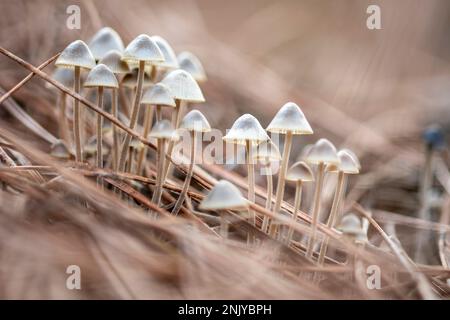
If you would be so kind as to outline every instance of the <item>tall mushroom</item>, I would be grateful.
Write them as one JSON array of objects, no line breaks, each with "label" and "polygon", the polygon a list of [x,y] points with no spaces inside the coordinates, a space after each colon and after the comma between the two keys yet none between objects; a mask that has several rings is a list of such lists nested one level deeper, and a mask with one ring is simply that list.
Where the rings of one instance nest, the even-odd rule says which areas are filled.
[{"label": "tall mushroom", "polygon": [[113,29],[108,27],[102,28],[93,36],[88,45],[95,59],[98,61],[102,59],[106,56],[109,51],[114,50],[120,53],[124,51],[124,45],[122,40],[119,34]]},{"label": "tall mushroom", "polygon": [[[146,105],[144,117],[143,131],[142,136],[147,137],[151,127],[153,120],[153,113],[154,111],[153,106],[156,106],[156,121],[162,120],[162,106],[175,107],[175,101],[170,90],[167,86],[162,83],[158,83],[146,90],[141,100],[141,104]],[[142,148],[139,153],[136,171],[137,174],[141,174],[145,161],[146,153],[147,148]]]},{"label": "tall mushroom", "polygon": [[[127,74],[130,70],[128,64],[122,60],[122,55],[120,51],[114,50],[109,51],[100,59],[99,64],[105,64],[118,78],[120,75]],[[117,170],[119,153],[119,132],[117,127],[113,124],[113,159],[112,164],[113,170]],[[112,95],[111,114],[117,119],[119,118],[118,103],[118,89],[112,87]]]},{"label": "tall mushroom", "polygon": [[227,238],[228,234],[228,223],[223,214],[224,210],[240,210],[247,209],[249,205],[247,200],[243,197],[239,189],[231,183],[225,180],[220,180],[200,203],[199,209],[203,210],[216,211],[221,215],[220,234],[223,238]]},{"label": "tall mushroom", "polygon": [[[136,126],[139,112],[145,70],[145,66],[160,62],[164,60],[163,54],[155,42],[147,35],[141,34],[132,41],[130,43],[125,50],[122,59],[128,62],[139,62],[136,90],[131,111],[129,128],[133,130]],[[131,135],[126,134],[119,159],[118,171],[124,171],[128,151],[128,147],[132,137]]]},{"label": "tall mushroom", "polygon": [[[159,68],[162,69],[167,70],[180,68],[177,59],[173,50],[169,43],[163,38],[159,36],[155,35],[157,36],[152,36],[151,39],[154,40],[160,49],[164,57],[164,61],[155,63],[153,67],[153,69]],[[153,78],[152,76],[152,81],[156,82],[156,76],[154,76]]]},{"label": "tall mushroom", "polygon": [[[82,40],[76,40],[68,45],[62,52],[54,64],[59,67],[64,67],[73,68],[74,72],[74,90],[78,95],[80,92],[81,83],[80,78],[81,68],[90,69],[94,68],[96,64],[94,58],[87,45]],[[74,121],[74,139],[76,150],[76,162],[83,162],[83,156],[81,140],[81,132],[80,105],[78,99],[74,98]]]},{"label": "tall mushroom", "polygon": [[[91,70],[88,75],[84,84],[84,86],[90,88],[97,87],[97,103],[99,108],[103,110],[103,100],[104,88],[109,88],[114,89],[118,88],[118,82],[114,74],[105,64],[99,64]],[[103,165],[103,152],[102,148],[103,140],[103,116],[97,113],[97,167],[102,169]]]},{"label": "tall mushroom", "polygon": [[[293,135],[306,135],[313,134],[313,131],[305,116],[297,104],[289,102],[282,106],[269,125],[266,130],[272,133],[282,134],[286,135],[285,139],[282,159],[279,174],[277,187],[275,204],[273,212],[276,214],[280,213],[282,201],[283,201],[285,182],[285,178],[288,165],[292,142]],[[270,234],[275,237],[276,231],[276,226],[270,227]]]},{"label": "tall mushroom", "polygon": [[[252,154],[254,145],[269,140],[269,137],[256,118],[249,114],[244,114],[235,121],[231,128],[223,138],[226,143],[244,144],[246,148],[246,161],[248,172],[248,200],[253,203],[255,202],[255,194],[254,190],[255,186],[254,177],[254,162]],[[256,216],[253,210],[251,210],[252,222],[256,226]]]},{"label": "tall mushroom", "polygon": [[201,83],[206,81],[207,77],[204,69],[200,61],[193,53],[186,51],[185,51],[178,54],[177,59],[179,64],[179,68],[186,71],[190,73],[197,82]]},{"label": "tall mushroom", "polygon": [[[343,196],[345,193],[345,187],[346,183],[347,175],[352,174],[358,174],[360,169],[358,160],[354,158],[351,153],[345,150],[340,150],[337,154],[340,161],[340,165],[329,165],[326,167],[326,171],[331,172],[338,172],[338,179],[333,200],[331,209],[330,214],[327,221],[327,226],[330,228],[334,227],[338,218],[338,214]],[[322,243],[320,248],[318,261],[319,265],[323,264],[329,240],[329,237],[325,235],[325,237]]]},{"label": "tall mushroom", "polygon": [[339,165],[340,161],[336,149],[332,143],[326,139],[319,139],[311,149],[306,157],[306,162],[317,165],[317,175],[314,196],[314,200],[312,212],[312,218],[311,233],[308,240],[307,253],[307,257],[311,258],[313,254],[313,249],[315,240],[318,221],[318,217],[320,210],[322,187],[323,185],[325,165],[329,164],[334,165]]},{"label": "tall mushroom", "polygon": [[[298,212],[300,208],[301,204],[302,192],[302,187],[304,182],[310,182],[314,181],[314,176],[309,166],[305,162],[299,161],[292,165],[287,172],[286,177],[286,181],[291,181],[296,183],[296,188],[294,204],[294,211],[292,217],[292,223],[295,223],[297,220]],[[286,243],[289,245],[293,235],[294,230],[292,225],[289,229],[286,240]]]},{"label": "tall mushroom", "polygon": [[193,110],[186,114],[186,115],[181,122],[180,129],[189,131],[190,135],[190,158],[189,165],[184,183],[180,194],[172,210],[172,214],[177,215],[182,205],[187,194],[192,176],[195,159],[197,139],[197,133],[199,136],[201,142],[202,140],[202,133],[211,131],[211,128],[206,118],[199,110]]},{"label": "tall mushroom", "polygon": [[166,120],[161,120],[156,123],[151,130],[149,134],[149,137],[157,139],[157,149],[158,153],[157,160],[157,168],[156,187],[151,200],[159,206],[161,198],[162,192],[162,187],[164,183],[165,177],[163,171],[165,159],[166,151],[165,153],[166,145],[167,141],[177,140],[178,136],[170,121]]}]

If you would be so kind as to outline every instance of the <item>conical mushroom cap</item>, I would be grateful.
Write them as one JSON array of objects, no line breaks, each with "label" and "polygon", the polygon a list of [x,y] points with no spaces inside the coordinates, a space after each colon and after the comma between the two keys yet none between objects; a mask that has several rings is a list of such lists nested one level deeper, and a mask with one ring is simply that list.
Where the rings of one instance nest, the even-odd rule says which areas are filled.
[{"label": "conical mushroom cap", "polygon": [[136,150],[139,150],[145,147],[145,145],[140,141],[139,140],[134,138],[135,139],[132,139],[129,145],[129,148],[132,148]]},{"label": "conical mushroom cap", "polygon": [[363,232],[362,227],[361,221],[358,216],[352,213],[345,215],[342,219],[340,225],[336,228],[339,230],[343,232],[344,234],[355,235],[361,234]]},{"label": "conical mushroom cap", "polygon": [[[91,156],[97,153],[97,137],[94,135],[89,138],[86,144],[83,149],[84,153],[89,156]],[[104,156],[108,154],[108,148],[104,145],[103,144],[102,153]]]},{"label": "conical mushroom cap", "polygon": [[194,109],[185,115],[181,122],[180,127],[182,129],[198,132],[207,132],[211,131],[211,128],[209,123],[205,116],[199,111]]},{"label": "conical mushroom cap", "polygon": [[163,38],[159,36],[152,36],[151,39],[155,41],[162,53],[164,57],[164,61],[155,64],[159,67],[167,68],[171,68],[175,69],[179,67],[177,59],[174,52],[172,48],[167,41]]},{"label": "conical mushroom cap", "polygon": [[[71,88],[73,87],[74,81],[74,71],[73,69],[65,68],[56,68],[53,73],[51,78],[57,81],[66,87]],[[46,87],[51,89],[56,87],[46,82]]]},{"label": "conical mushroom cap", "polygon": [[176,104],[172,94],[170,90],[167,86],[162,83],[158,83],[146,90],[141,100],[141,104],[149,104],[156,105],[171,106],[175,108]]},{"label": "conical mushroom cap", "polygon": [[186,71],[192,75],[194,79],[198,82],[203,82],[207,80],[207,77],[204,69],[200,61],[195,55],[190,52],[184,51],[179,54],[177,58],[179,66],[179,68]]},{"label": "conical mushroom cap", "polygon": [[124,51],[122,59],[126,61],[136,62],[143,61],[150,64],[157,62],[163,62],[164,58],[163,54],[156,43],[148,35],[142,34],[131,41],[128,45]]},{"label": "conical mushroom cap", "polygon": [[242,195],[239,189],[231,183],[225,180],[220,180],[209,193],[202,201],[198,207],[202,210],[210,210],[243,209],[248,208],[248,202]]},{"label": "conical mushroom cap", "polygon": [[351,155],[350,153],[349,153],[345,150],[340,150],[337,154],[339,158],[340,162],[340,164],[339,165],[331,164],[327,166],[327,171],[334,172],[341,171],[347,174],[358,174],[359,172],[358,164],[357,163]]},{"label": "conical mushroom cap", "polygon": [[114,30],[108,27],[105,27],[101,29],[94,35],[89,43],[89,47],[95,59],[98,60],[102,59],[110,50],[116,50],[123,53],[124,46],[121,38],[118,33]]},{"label": "conical mushroom cap", "polygon": [[298,105],[292,102],[288,102],[280,109],[271,122],[267,128],[267,131],[275,133],[279,133],[286,134],[287,132],[291,132],[296,135],[307,134],[312,134],[313,132],[306,118],[301,110]]},{"label": "conical mushroom cap", "polygon": [[359,170],[361,170],[361,165],[359,160],[356,154],[351,150],[347,148],[343,148],[342,150],[341,148],[341,151],[345,151],[346,152],[352,157],[355,162],[356,165]]},{"label": "conical mushroom cap", "polygon": [[228,132],[223,138],[224,141],[234,143],[240,144],[244,144],[248,141],[252,141],[258,143],[269,140],[269,138],[266,132],[262,127],[257,119],[253,116],[249,114],[244,114],[235,121],[232,127]]},{"label": "conical mushroom cap", "polygon": [[312,171],[308,165],[304,162],[303,161],[299,161],[292,165],[288,170],[286,176],[286,180],[295,182],[298,181],[302,181],[307,182],[314,181],[314,176]]},{"label": "conical mushroom cap", "polygon": [[69,149],[65,143],[61,140],[57,140],[51,147],[51,153],[50,151],[51,156],[52,156],[59,159],[69,159],[73,156],[72,155]]},{"label": "conical mushroom cap", "polygon": [[279,149],[270,139],[262,142],[256,146],[254,146],[252,154],[253,154],[253,159],[265,163],[280,161],[281,159],[281,155]]},{"label": "conical mushroom cap", "polygon": [[[138,70],[137,69],[133,69],[130,73],[128,73],[122,78],[121,85],[125,87],[130,89],[134,89],[137,85]],[[143,87],[148,87],[152,85],[153,84],[149,76],[145,73],[144,74],[144,78]]]},{"label": "conical mushroom cap", "polygon": [[55,65],[59,67],[67,67],[72,68],[77,66],[82,68],[91,69],[95,67],[96,63],[94,58],[87,45],[81,40],[76,40],[68,45],[61,53],[57,60],[56,59]]},{"label": "conical mushroom cap", "polygon": [[319,139],[311,149],[306,157],[306,161],[312,164],[316,164],[320,163],[331,164],[339,165],[340,161],[335,147],[329,140],[323,138]]},{"label": "conical mushroom cap", "polygon": [[175,99],[183,100],[190,102],[204,102],[205,100],[201,90],[197,83],[191,75],[187,72],[181,69],[177,69],[167,74],[161,82],[168,86],[172,93]]},{"label": "conical mushroom cap", "polygon": [[99,64],[103,64],[107,66],[113,73],[118,74],[122,74],[129,73],[130,69],[128,65],[125,61],[122,60],[122,55],[119,51],[115,50],[110,50],[112,51],[109,51],[100,59]]},{"label": "conical mushroom cap", "polygon": [[178,140],[178,135],[176,131],[169,120],[164,119],[155,123],[155,124],[152,128],[149,134],[149,137],[159,139],[165,139]]},{"label": "conical mushroom cap", "polygon": [[297,161],[306,161],[306,158],[309,153],[314,146],[314,144],[308,144],[304,146],[300,152],[300,154],[296,157]]},{"label": "conical mushroom cap", "polygon": [[105,64],[99,64],[89,72],[83,87],[99,87],[114,88],[118,88],[118,82],[114,74]]}]

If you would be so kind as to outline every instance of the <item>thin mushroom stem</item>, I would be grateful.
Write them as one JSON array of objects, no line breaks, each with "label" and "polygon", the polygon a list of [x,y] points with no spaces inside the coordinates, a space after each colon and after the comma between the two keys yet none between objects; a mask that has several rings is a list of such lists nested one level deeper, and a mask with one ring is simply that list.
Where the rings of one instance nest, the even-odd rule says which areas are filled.
[{"label": "thin mushroom stem", "polygon": [[[345,174],[343,171],[339,171],[338,176],[338,180],[333,200],[331,209],[330,214],[327,221],[327,227],[332,228],[336,221],[339,208],[341,204],[342,193],[345,193],[344,186],[345,178]],[[329,241],[329,237],[324,234],[324,239],[321,245],[319,253],[318,264],[321,265],[323,264],[325,257]]]},{"label": "thin mushroom stem", "polygon": [[[146,106],[145,114],[144,117],[143,132],[142,136],[147,138],[147,137],[150,131],[152,123],[154,111],[153,107],[149,106]],[[138,160],[137,165],[136,172],[138,175],[142,173],[143,167],[145,167],[145,160],[147,152],[147,147],[146,149],[145,147],[140,149],[138,156]]]},{"label": "thin mushroom stem", "polygon": [[[292,132],[288,131],[285,138],[285,142],[284,147],[281,164],[280,168],[276,194],[276,200],[273,212],[276,214],[280,212],[282,202],[284,194],[284,190],[286,173],[291,149],[292,141]],[[277,229],[277,225],[270,225],[270,234],[272,237],[275,236]]]},{"label": "thin mushroom stem", "polygon": [[[298,212],[301,205],[302,191],[302,184],[303,184],[302,180],[298,180],[296,183],[296,190],[294,204],[294,211],[292,217],[292,222],[293,224],[297,222]],[[289,229],[286,241],[287,245],[289,245],[291,241],[294,231],[293,225],[291,225]]]},{"label": "thin mushroom stem", "polygon": [[60,139],[64,141],[69,144],[69,136],[67,123],[66,112],[66,105],[67,107],[66,98],[67,96],[65,92],[61,91],[59,95],[59,106],[58,110],[59,124],[59,133]]},{"label": "thin mushroom stem", "polygon": [[[74,139],[76,150],[76,162],[83,162],[83,157],[81,141],[81,135],[80,118],[81,114],[80,109],[80,104],[78,99],[74,98]],[[80,85],[81,87],[80,74],[81,70],[79,66],[75,66],[74,71],[74,90],[76,94],[80,94]]]},{"label": "thin mushroom stem", "polygon": [[311,233],[308,242],[307,250],[306,254],[307,258],[312,258],[315,239],[318,220],[318,216],[320,211],[320,202],[321,198],[322,188],[324,177],[324,171],[325,165],[322,161],[318,165],[318,170],[314,198],[312,218],[311,227]]},{"label": "thin mushroom stem", "polygon": [[156,108],[156,119],[157,121],[161,121],[162,119],[162,107],[161,105],[157,105]]},{"label": "thin mushroom stem", "polygon": [[227,220],[225,218],[225,214],[221,214],[220,217],[220,235],[223,239],[227,239],[228,238],[228,234],[229,224]]},{"label": "thin mushroom stem", "polygon": [[[182,101],[179,99],[175,99],[176,107],[175,105],[175,110],[172,114],[172,124],[175,129],[178,129],[181,118],[180,115],[181,115]],[[171,167],[171,163],[169,160],[165,165],[163,169],[165,169],[163,171],[164,179],[166,179]],[[174,141],[170,141],[168,147],[167,154],[171,157],[175,142]]]},{"label": "thin mushroom stem", "polygon": [[[273,187],[273,181],[272,172],[270,168],[270,162],[266,167],[267,190],[267,195],[266,200],[265,209],[270,211],[272,201]],[[268,216],[264,216],[263,222],[261,230],[264,232],[267,232],[267,228],[269,224],[269,218]]]},{"label": "thin mushroom stem", "polygon": [[[134,98],[133,105],[131,113],[129,129],[133,130],[136,125],[140,107],[140,101],[142,93],[143,81],[144,77],[145,61],[139,61],[139,65],[137,83],[137,87]],[[123,171],[125,167],[128,149],[132,136],[127,134],[124,140],[122,148],[118,167],[119,171]]]},{"label": "thin mushroom stem", "polygon": [[[97,167],[102,169],[103,165],[103,133],[102,129],[103,125],[103,117],[99,114],[97,114]],[[100,86],[99,88],[98,86],[97,103],[99,108],[103,110],[103,94],[104,88]]]},{"label": "thin mushroom stem", "polygon": [[[113,170],[117,170],[119,153],[119,134],[117,126],[113,124],[113,155],[112,153],[113,159],[112,164]],[[116,88],[113,88],[112,91],[112,116],[118,119],[118,93]]]},{"label": "thin mushroom stem", "polygon": [[[255,187],[254,166],[252,154],[252,141],[250,140],[246,140],[246,160],[248,172],[248,183],[249,187],[248,192],[248,199],[251,203],[255,203]],[[250,209],[250,214],[252,219],[252,223],[255,227],[256,225],[256,215],[254,211]]]},{"label": "thin mushroom stem", "polygon": [[153,194],[152,198],[152,202],[154,202],[159,208],[161,199],[162,191],[162,187],[165,179],[162,171],[164,167],[165,153],[165,139],[158,139],[157,145],[158,149],[157,168],[156,188]]},{"label": "thin mushroom stem", "polygon": [[191,131],[191,144],[190,157],[190,161],[186,177],[183,185],[182,190],[176,202],[172,211],[172,215],[177,215],[183,203],[188,191],[193,173],[193,169],[195,160],[196,144],[196,136],[195,131]]}]

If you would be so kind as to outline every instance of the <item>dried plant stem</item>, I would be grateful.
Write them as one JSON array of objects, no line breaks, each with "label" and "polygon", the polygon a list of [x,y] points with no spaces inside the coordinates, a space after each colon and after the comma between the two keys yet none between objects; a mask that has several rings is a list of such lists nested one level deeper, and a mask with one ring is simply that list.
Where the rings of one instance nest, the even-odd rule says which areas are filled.
[{"label": "dried plant stem", "polygon": [[[270,168],[270,162],[266,167],[267,190],[265,209],[270,211],[272,202],[273,186],[273,181],[272,172]],[[261,228],[263,232],[267,232],[267,230],[269,223],[269,217],[265,216],[264,215],[263,223]]]},{"label": "dried plant stem", "polygon": [[[153,119],[154,109],[152,106],[146,106],[144,117],[143,130],[142,136],[147,137],[150,131]],[[147,152],[147,148],[144,147],[139,150],[137,165],[136,170],[136,172],[139,176],[142,172],[145,165],[145,160]]]},{"label": "dried plant stem", "polygon": [[[134,98],[131,114],[129,127],[132,131],[135,127],[137,122],[140,106],[140,103],[142,92],[144,73],[145,65],[145,61],[139,61],[139,65],[137,82],[137,86]],[[128,149],[132,136],[127,134],[124,140],[119,161],[118,170],[123,172],[125,165],[127,158]]]},{"label": "dried plant stem", "polygon": [[188,191],[193,173],[193,169],[195,160],[196,144],[196,136],[195,131],[191,131],[191,140],[190,161],[189,166],[188,168],[186,177],[183,185],[182,190],[176,202],[172,211],[172,215],[177,215],[183,203]]},{"label": "dried plant stem", "polygon": [[[327,221],[327,227],[331,228],[335,225],[337,218],[339,210],[341,204],[342,194],[345,193],[344,187],[345,185],[345,179],[346,175],[343,171],[339,171],[337,184],[333,200],[331,209],[330,214]],[[324,234],[324,239],[321,245],[319,253],[318,264],[323,265],[329,241],[329,237]]]},{"label": "dried plant stem", "polygon": [[[246,140],[246,159],[248,175],[248,199],[251,203],[255,203],[255,182],[254,163],[252,153],[253,152],[252,147],[252,141],[250,140]],[[256,226],[256,215],[254,210],[249,210],[249,213],[251,217],[253,226]]]},{"label": "dried plant stem", "polygon": [[[274,208],[273,212],[276,214],[280,213],[282,201],[283,200],[285,183],[285,178],[291,149],[292,141],[292,132],[288,131],[285,138],[284,148],[283,153],[282,160],[280,168],[278,181],[276,195],[276,199]],[[277,225],[270,225],[270,234],[273,238],[275,236],[277,229]]]},{"label": "dried plant stem", "polygon": [[68,127],[66,115],[66,105],[67,107],[66,99],[67,95],[63,92],[60,92],[58,100],[59,100],[58,115],[59,121],[58,125],[59,129],[59,135],[60,139],[64,141],[70,146]]},{"label": "dried plant stem", "polygon": [[[73,115],[74,121],[74,139],[76,151],[76,162],[83,162],[83,155],[81,141],[81,130],[80,123],[81,119],[80,118],[81,114],[80,109],[80,105],[78,99],[74,98],[74,117]],[[80,85],[81,87],[80,78],[80,71],[82,70],[77,65],[74,69],[74,90],[76,94],[80,94]]]},{"label": "dried plant stem", "polygon": [[[303,182],[300,180],[296,182],[296,190],[294,204],[294,211],[292,215],[292,224],[295,224],[297,221],[298,212],[301,205],[302,191],[302,186]],[[294,232],[293,225],[291,225],[289,229],[286,241],[287,245],[289,245],[291,241]]]},{"label": "dried plant stem", "polygon": [[164,176],[163,172],[165,156],[165,147],[166,143],[165,139],[158,139],[157,146],[158,151],[157,162],[157,168],[156,187],[152,197],[152,202],[156,204],[159,208],[160,204],[162,191],[162,187],[164,183]]},{"label": "dried plant stem", "polygon": [[318,170],[315,189],[312,215],[311,228],[311,233],[308,242],[307,250],[306,254],[307,258],[312,258],[315,239],[318,221],[318,217],[320,210],[320,206],[322,189],[324,177],[324,171],[325,165],[322,161],[318,165]]},{"label": "dried plant stem", "polygon": [[[98,169],[103,167],[103,133],[102,129],[103,125],[103,117],[99,114],[97,114],[97,165]],[[103,109],[103,96],[104,88],[102,87],[98,87],[97,100],[99,109]]]},{"label": "dried plant stem", "polygon": [[[112,124],[113,135],[113,139],[112,166],[113,170],[117,170],[119,153],[119,134],[118,129],[116,125]],[[118,93],[116,88],[112,88],[112,103],[111,112],[113,117],[117,119],[118,119]]]}]

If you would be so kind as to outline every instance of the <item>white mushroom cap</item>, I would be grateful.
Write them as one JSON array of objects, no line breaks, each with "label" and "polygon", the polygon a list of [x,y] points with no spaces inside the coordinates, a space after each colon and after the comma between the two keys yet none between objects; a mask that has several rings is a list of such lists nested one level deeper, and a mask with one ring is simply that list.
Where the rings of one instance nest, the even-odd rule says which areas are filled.
[{"label": "white mushroom cap", "polygon": [[99,87],[114,88],[118,88],[118,82],[113,72],[105,65],[99,64],[89,72],[84,85],[86,87]]},{"label": "white mushroom cap", "polygon": [[[87,155],[93,155],[97,153],[97,139],[96,135],[94,135],[89,138],[83,149],[84,153]],[[104,145],[102,149],[102,153],[104,156],[108,154],[109,151],[108,150],[107,146]]]},{"label": "white mushroom cap", "polygon": [[163,139],[178,140],[178,135],[176,131],[169,120],[164,119],[155,123],[150,132],[149,135],[150,138]]},{"label": "white mushroom cap", "polygon": [[158,83],[146,90],[141,100],[141,104],[149,104],[156,105],[171,106],[175,108],[176,104],[172,94],[170,90],[167,86],[162,83]]},{"label": "white mushroom cap", "polygon": [[161,51],[155,41],[151,39],[148,35],[142,34],[131,41],[128,45],[124,51],[122,60],[133,62],[145,61],[147,63],[152,64],[156,62],[160,62],[164,61],[164,57]]},{"label": "white mushroom cap", "polygon": [[185,115],[181,122],[180,127],[182,129],[189,130],[187,131],[203,132],[207,132],[211,131],[211,128],[209,123],[205,116],[199,111],[194,109]]},{"label": "white mushroom cap", "polygon": [[323,138],[319,139],[311,149],[306,157],[306,161],[312,164],[317,164],[322,163],[339,165],[340,161],[335,147],[329,140]]},{"label": "white mushroom cap", "polygon": [[66,144],[61,140],[57,140],[53,145],[52,143],[50,154],[54,157],[60,159],[70,159],[72,156],[72,154]]},{"label": "white mushroom cap", "polygon": [[100,59],[99,64],[103,64],[107,66],[113,73],[118,74],[124,74],[130,72],[130,68],[126,62],[122,60],[122,55],[119,51],[115,50],[110,50]]},{"label": "white mushroom cap", "polygon": [[314,146],[314,144],[308,144],[304,146],[300,152],[300,154],[296,157],[297,161],[306,161],[306,158],[309,153]]},{"label": "white mushroom cap", "polygon": [[347,174],[358,174],[359,170],[358,165],[352,156],[345,150],[340,150],[337,154],[340,160],[340,164],[339,165],[331,164],[327,166],[327,171],[334,172],[341,171]]},{"label": "white mushroom cap", "polygon": [[[65,87],[72,88],[74,83],[74,71],[73,69],[65,68],[56,68],[52,74],[52,79],[53,79],[64,85]],[[54,86],[46,82],[45,86],[51,89],[55,88]]]},{"label": "white mushroom cap", "polygon": [[155,41],[162,53],[164,57],[164,61],[162,62],[157,62],[156,64],[158,67],[171,68],[175,69],[179,67],[177,59],[174,52],[172,48],[167,41],[163,38],[159,36],[152,36],[151,39]]},{"label": "white mushroom cap", "polygon": [[[136,87],[137,83],[138,71],[137,69],[133,69],[130,73],[128,73],[122,78],[121,85],[124,87],[132,89]],[[144,80],[143,87],[149,87],[153,85],[152,81],[151,80],[148,75],[144,73]]]},{"label": "white mushroom cap", "polygon": [[349,213],[343,217],[340,224],[337,228],[339,230],[346,234],[355,236],[360,234],[363,233],[362,226],[360,218],[356,215],[352,213]]},{"label": "white mushroom cap", "polygon": [[302,181],[307,182],[314,181],[314,176],[312,171],[308,165],[304,162],[300,161],[295,163],[288,169],[286,176],[286,180],[295,182],[298,181]]},{"label": "white mushroom cap", "polygon": [[248,208],[248,202],[242,195],[239,189],[231,183],[225,180],[220,180],[209,193],[202,201],[198,207],[202,210],[230,210],[235,209],[235,210]]},{"label": "white mushroom cap", "polygon": [[197,83],[191,75],[187,72],[181,69],[177,69],[167,74],[161,82],[168,86],[172,93],[175,99],[183,100],[190,102],[204,102],[205,100],[201,90]]},{"label": "white mushroom cap", "polygon": [[292,134],[300,135],[303,134],[312,134],[313,132],[306,118],[301,110],[298,105],[292,102],[288,102],[280,109],[271,122],[267,128],[267,131],[275,133],[280,133],[285,134],[288,132],[292,132]]},{"label": "white mushroom cap", "polygon": [[271,162],[276,162],[281,160],[281,155],[279,150],[277,146],[269,139],[269,140],[261,142],[261,143],[255,146],[254,146],[252,154],[254,160],[267,164]]},{"label": "white mushroom cap", "polygon": [[361,165],[359,160],[356,154],[351,150],[347,148],[343,148],[342,150],[341,148],[341,151],[345,151],[352,157],[356,164],[358,169],[360,170],[361,169]]},{"label": "white mushroom cap", "polygon": [[145,146],[142,142],[135,138],[133,138],[130,143],[129,146],[129,148],[133,148],[134,149],[139,150],[145,147]]},{"label": "white mushroom cap", "polygon": [[223,138],[224,141],[239,144],[244,144],[248,141],[252,141],[258,143],[269,140],[269,137],[258,121],[255,117],[249,114],[244,114],[235,121],[232,127],[228,132]]},{"label": "white mushroom cap", "polygon": [[124,51],[124,46],[121,38],[117,32],[111,28],[105,27],[101,29],[94,35],[89,43],[89,47],[95,59],[98,60],[102,59],[110,50],[116,50],[120,52]]},{"label": "white mushroom cap", "polygon": [[68,68],[79,67],[89,69],[94,68],[96,64],[95,60],[90,50],[86,44],[81,40],[76,40],[68,45],[61,53],[57,60],[56,59],[55,65],[59,67],[70,67]]},{"label": "white mushroom cap", "polygon": [[186,51],[184,51],[179,54],[177,58],[179,64],[179,68],[184,70],[190,73],[196,81],[201,82],[207,81],[207,77],[204,69],[200,61],[195,55],[190,52]]}]

